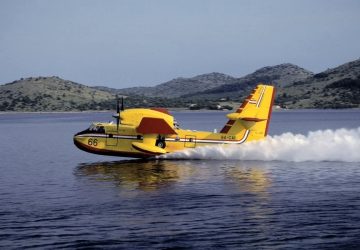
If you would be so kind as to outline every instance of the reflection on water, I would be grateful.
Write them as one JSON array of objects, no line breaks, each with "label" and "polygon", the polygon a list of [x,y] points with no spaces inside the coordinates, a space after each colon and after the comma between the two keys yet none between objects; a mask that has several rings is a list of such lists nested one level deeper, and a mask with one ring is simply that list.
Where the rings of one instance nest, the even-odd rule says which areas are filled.
[{"label": "reflection on water", "polygon": [[172,185],[177,182],[183,182],[192,178],[194,182],[205,182],[221,178],[228,182],[236,184],[236,188],[240,191],[256,194],[265,194],[267,189],[271,183],[270,179],[263,166],[258,162],[241,162],[235,161],[230,164],[227,162],[226,166],[221,166],[222,161],[193,161],[189,160],[185,161],[173,160],[130,160],[126,161],[117,161],[89,163],[81,163],[75,170],[76,177],[83,177],[100,182],[110,182],[119,187],[127,189],[153,190]]},{"label": "reflection on water", "polygon": [[128,189],[154,190],[185,178],[191,175],[193,169],[187,165],[179,162],[163,161],[157,161],[132,160],[128,161],[100,162],[87,164],[87,163],[79,164],[75,171],[75,175],[79,177],[81,176],[85,176],[93,180],[113,183],[117,186]]},{"label": "reflection on water", "polygon": [[227,177],[228,177],[233,181],[237,183],[239,188],[242,192],[246,192],[258,194],[266,194],[267,189],[270,187],[271,183],[270,176],[266,173],[265,169],[260,167],[256,165],[250,164],[251,167],[247,166],[245,168],[243,163],[243,166],[235,166],[229,169],[226,173]]}]

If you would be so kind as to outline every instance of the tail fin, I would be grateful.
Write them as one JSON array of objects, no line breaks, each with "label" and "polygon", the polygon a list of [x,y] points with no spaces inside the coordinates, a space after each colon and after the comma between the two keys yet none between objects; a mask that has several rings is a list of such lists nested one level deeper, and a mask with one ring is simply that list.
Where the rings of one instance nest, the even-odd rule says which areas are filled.
[{"label": "tail fin", "polygon": [[235,135],[243,133],[248,130],[250,131],[250,135],[249,139],[254,140],[263,138],[267,135],[269,122],[270,120],[275,93],[275,89],[273,86],[260,84],[254,89],[250,95],[246,98],[242,104],[235,113],[231,113],[226,116],[230,119],[220,132],[221,133]]}]

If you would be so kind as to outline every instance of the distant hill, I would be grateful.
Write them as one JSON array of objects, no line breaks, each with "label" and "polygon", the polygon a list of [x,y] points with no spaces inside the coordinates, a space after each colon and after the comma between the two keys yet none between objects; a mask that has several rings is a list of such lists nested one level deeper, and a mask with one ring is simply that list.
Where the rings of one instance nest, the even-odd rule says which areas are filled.
[{"label": "distant hill", "polygon": [[52,77],[32,77],[18,80],[4,85],[0,85],[0,111],[63,111],[86,110],[101,110],[106,109],[103,103],[110,100],[114,101],[114,96],[108,92],[98,90],[70,81],[54,76]]},{"label": "distant hill", "polygon": [[283,64],[265,67],[243,77],[237,78],[219,73],[204,74],[190,78],[177,78],[153,87],[141,87],[122,89],[116,89],[105,87],[90,87],[54,76],[50,77],[33,77],[22,79],[9,83],[0,86],[0,111],[70,111],[93,110],[114,110],[116,95],[123,95],[126,99],[126,107],[138,107],[201,108],[215,109],[230,108],[228,104],[242,101],[252,88],[260,82],[274,85],[278,88],[275,104],[289,108],[349,108],[360,107],[360,59],[316,74],[292,64]]},{"label": "distant hill", "polygon": [[260,82],[265,83],[272,84],[278,88],[282,88],[291,84],[308,78],[309,77],[313,76],[313,73],[298,66],[291,64],[287,63],[273,66],[264,67],[254,72],[243,77],[234,79],[231,83],[225,84],[221,86],[197,93],[193,93],[191,96],[194,98],[205,98],[216,99],[220,98],[241,99],[252,89]]},{"label": "distant hill", "polygon": [[231,98],[236,97],[243,97],[245,92],[246,92],[260,82],[264,82],[273,84],[278,87],[282,87],[307,78],[313,75],[313,73],[295,65],[287,63],[274,66],[270,66],[259,69],[252,73],[240,78],[236,78],[225,74],[217,73],[204,74],[190,78],[177,78],[167,82],[151,87],[139,87],[120,89],[116,90],[103,87],[96,87],[101,90],[115,92],[127,95],[140,95],[150,97],[165,97],[169,98],[180,97],[194,99],[201,99],[206,98],[211,99],[215,99],[227,97]]},{"label": "distant hill", "polygon": [[326,70],[326,71],[316,74],[302,81],[299,81],[278,90],[278,96],[277,101],[280,105],[292,108],[355,108],[360,107],[360,59],[346,63],[335,68]]},{"label": "distant hill", "polygon": [[184,96],[198,92],[207,90],[212,89],[225,84],[230,83],[235,80],[235,78],[225,74],[213,72],[208,74],[199,75],[191,78],[186,78],[180,77],[161,84],[157,85],[153,87],[138,87],[121,89],[116,92],[127,95],[140,95],[150,97],[164,97],[171,98]]},{"label": "distant hill", "polygon": [[[50,77],[31,77],[14,81],[0,86],[0,111],[42,112],[65,111],[107,110],[115,110],[118,91],[114,89],[103,87],[90,87],[54,76]],[[184,102],[181,98],[170,99],[159,97],[144,97],[135,95],[125,96],[125,104],[127,108],[138,107],[163,107],[180,108],[187,107],[188,103]],[[205,103],[204,106],[214,106],[217,104],[209,103]]]}]

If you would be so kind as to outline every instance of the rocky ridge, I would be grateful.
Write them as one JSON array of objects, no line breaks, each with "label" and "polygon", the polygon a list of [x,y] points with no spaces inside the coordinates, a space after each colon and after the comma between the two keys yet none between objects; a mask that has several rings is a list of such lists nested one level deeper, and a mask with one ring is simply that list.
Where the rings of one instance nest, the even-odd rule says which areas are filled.
[{"label": "rocky ridge", "polygon": [[171,98],[184,96],[195,93],[215,88],[222,85],[232,82],[236,78],[220,73],[215,72],[207,74],[200,75],[190,78],[186,78],[180,77],[161,84],[157,85],[153,87],[139,87],[120,89],[116,91],[121,94],[130,95],[141,95],[149,97],[164,97]]},{"label": "rocky ridge", "polygon": [[113,100],[114,96],[108,92],[97,90],[87,86],[70,81],[62,79],[53,75],[52,77],[33,77],[22,79],[0,86],[0,111],[63,111],[86,110],[102,110],[103,106],[102,103],[108,101],[109,99]]},{"label": "rocky ridge", "polygon": [[295,108],[355,108],[360,107],[360,59],[346,63],[334,68],[316,74],[302,81],[299,81],[278,90],[278,95],[277,102],[286,107]]},{"label": "rocky ridge", "polygon": [[50,77],[31,77],[18,80],[8,84],[0,85],[0,111],[71,111],[94,110],[113,110],[116,96],[121,95],[126,97],[127,107],[155,107],[182,108],[191,107],[217,109],[219,103],[228,102],[241,102],[251,89],[260,82],[271,84],[277,86],[277,96],[275,100],[276,105],[289,108],[360,108],[360,59],[327,70],[316,74],[292,64],[283,64],[265,67],[243,77],[237,78],[219,73],[204,74],[190,78],[177,78],[162,84],[152,87],[142,87],[122,89],[116,89],[105,87],[90,87],[54,76]]}]

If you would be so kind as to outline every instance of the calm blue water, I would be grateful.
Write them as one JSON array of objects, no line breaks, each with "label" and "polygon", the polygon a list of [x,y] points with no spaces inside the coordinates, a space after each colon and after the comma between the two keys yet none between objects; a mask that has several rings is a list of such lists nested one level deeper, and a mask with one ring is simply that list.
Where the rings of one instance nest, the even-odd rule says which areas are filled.
[{"label": "calm blue water", "polygon": [[[73,134],[87,127],[91,121],[106,121],[110,119],[110,113],[78,114],[0,114],[0,249],[26,248],[57,249],[69,248],[168,249],[360,249],[360,162],[309,161],[303,162],[275,161],[207,160],[167,160],[141,161],[93,155],[80,151],[73,146],[72,139]],[[360,110],[344,110],[340,111],[295,111],[273,112],[270,135],[279,135],[285,132],[306,134],[310,130],[347,128],[351,129],[360,127]],[[175,116],[182,127],[207,130],[220,129],[226,121],[224,112],[174,112]],[[357,143],[351,150],[360,150]]]}]

